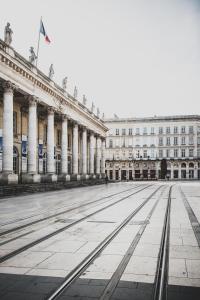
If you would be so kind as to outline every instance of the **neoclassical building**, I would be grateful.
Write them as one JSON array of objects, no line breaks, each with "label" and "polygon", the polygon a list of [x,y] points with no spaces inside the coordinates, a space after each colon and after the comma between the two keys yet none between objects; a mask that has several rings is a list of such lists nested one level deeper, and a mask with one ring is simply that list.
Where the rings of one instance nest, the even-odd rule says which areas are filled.
[{"label": "neoclassical building", "polygon": [[169,178],[174,179],[200,179],[200,115],[185,115],[183,116],[175,116],[161,117],[155,116],[151,118],[128,118],[124,119],[120,118],[109,119],[105,120],[105,124],[109,129],[106,140],[106,171],[110,179],[117,180],[152,179],[157,179],[161,177],[161,160],[167,159],[167,173]]},{"label": "neoclassical building", "polygon": [[107,128],[99,116],[89,109],[43,73],[31,63],[14,50],[10,45],[0,40],[0,184],[23,182],[47,182],[85,179],[105,176],[105,140]]}]

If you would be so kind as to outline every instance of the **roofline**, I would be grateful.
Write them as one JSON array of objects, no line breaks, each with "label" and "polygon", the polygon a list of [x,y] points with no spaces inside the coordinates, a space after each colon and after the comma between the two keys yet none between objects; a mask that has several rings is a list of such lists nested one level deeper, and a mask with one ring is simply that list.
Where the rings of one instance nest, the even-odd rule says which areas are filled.
[{"label": "roofline", "polygon": [[175,115],[173,116],[161,116],[145,117],[123,118],[110,118],[104,119],[104,123],[123,123],[140,122],[147,122],[166,121],[174,121],[185,120],[200,121],[200,115]]}]

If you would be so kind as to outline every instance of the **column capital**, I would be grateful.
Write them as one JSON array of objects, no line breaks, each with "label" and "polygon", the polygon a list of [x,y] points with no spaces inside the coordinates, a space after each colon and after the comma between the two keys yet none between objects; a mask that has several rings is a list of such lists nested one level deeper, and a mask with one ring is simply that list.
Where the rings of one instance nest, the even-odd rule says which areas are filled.
[{"label": "column capital", "polygon": [[52,114],[53,115],[55,111],[55,109],[51,106],[50,105],[47,109],[48,114],[51,115]]},{"label": "column capital", "polygon": [[69,120],[68,116],[65,114],[61,114],[62,121]]},{"label": "column capital", "polygon": [[13,93],[16,88],[16,87],[12,82],[8,81],[4,81],[2,85],[5,92]]},{"label": "column capital", "polygon": [[33,95],[30,95],[26,98],[28,98],[29,105],[34,106],[36,106],[38,102],[39,102],[37,97]]}]

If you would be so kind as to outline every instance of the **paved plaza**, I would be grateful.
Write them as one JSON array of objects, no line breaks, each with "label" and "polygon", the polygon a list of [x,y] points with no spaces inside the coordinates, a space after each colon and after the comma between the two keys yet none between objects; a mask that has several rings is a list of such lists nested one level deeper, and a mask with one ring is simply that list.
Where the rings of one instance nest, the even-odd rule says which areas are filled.
[{"label": "paved plaza", "polygon": [[[142,182],[128,182],[110,183],[106,185],[79,188],[0,199],[0,222],[1,226],[0,235],[0,300],[69,299],[154,299],[156,278],[160,276],[158,272],[158,262],[161,255],[162,242],[167,208],[169,207],[169,239],[166,245],[168,252],[165,271],[166,278],[164,282],[169,300],[186,299],[200,299],[200,185],[199,181],[187,182]],[[62,292],[57,292],[64,281]]]}]

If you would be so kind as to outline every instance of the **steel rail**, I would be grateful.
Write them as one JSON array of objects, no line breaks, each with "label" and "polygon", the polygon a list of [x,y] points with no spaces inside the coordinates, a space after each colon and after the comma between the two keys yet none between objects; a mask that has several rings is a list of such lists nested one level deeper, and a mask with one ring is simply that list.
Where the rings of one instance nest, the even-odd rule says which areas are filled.
[{"label": "steel rail", "polygon": [[48,234],[40,238],[21,247],[1,257],[0,258],[0,263],[1,263],[21,253],[46,240],[62,232],[79,223],[102,211],[115,205],[121,202],[138,193],[152,186],[153,185],[148,185],[139,190],[136,191],[126,196],[125,196],[118,200],[113,203],[109,204],[106,206],[102,208],[101,208],[94,212],[87,215],[82,218],[71,223]]},{"label": "steel rail", "polygon": [[157,264],[155,280],[154,283],[153,300],[166,300],[167,298],[167,292],[168,276],[169,256],[169,249],[170,229],[170,220],[171,202],[172,186],[170,186],[170,188],[165,215],[163,228],[160,247]]},{"label": "steel rail", "polygon": [[88,255],[87,255],[85,259],[74,268],[65,278],[62,284],[50,295],[45,299],[47,300],[53,300],[58,299],[58,297],[62,294],[64,290],[68,288],[74,280],[78,278],[88,267],[96,258],[103,250],[114,238],[130,221],[148,202],[159,190],[162,186],[159,186],[156,190],[141,203],[129,216],[125,218],[125,220],[121,222],[121,224],[116,227],[96,248]]},{"label": "steel rail", "polygon": [[[7,234],[12,233],[21,229],[23,229],[36,224],[50,219],[56,217],[65,213],[70,212],[77,209],[91,204],[96,203],[103,200],[120,194],[131,190],[134,189],[135,189],[141,185],[137,185],[133,187],[132,188],[121,191],[117,193],[112,194],[98,199],[93,201],[90,201],[75,207],[59,212],[49,216],[27,223],[23,225],[18,226],[14,228],[9,229],[2,232],[0,232],[0,237]],[[16,222],[22,221],[25,219],[22,219]],[[35,217],[33,216],[32,216],[30,217]],[[5,225],[10,225],[8,224],[7,224]],[[12,224],[11,222],[10,224]]]}]

